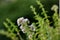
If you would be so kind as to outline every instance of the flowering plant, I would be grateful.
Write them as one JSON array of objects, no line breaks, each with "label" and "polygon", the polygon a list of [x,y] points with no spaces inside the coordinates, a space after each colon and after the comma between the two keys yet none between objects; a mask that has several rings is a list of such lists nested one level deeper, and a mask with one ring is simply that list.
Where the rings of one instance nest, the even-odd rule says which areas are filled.
[{"label": "flowering plant", "polygon": [[[34,8],[32,4],[30,7],[31,8],[33,13],[35,16],[34,17],[36,21],[37,19],[37,22],[33,22],[31,25],[29,19],[22,17],[17,19],[17,24],[16,26],[13,22],[9,21],[11,20],[7,18],[6,21],[8,21],[3,23],[7,29],[7,31],[1,30],[0,31],[1,31],[0,34],[2,34],[6,35],[6,36],[11,38],[13,40],[60,40],[59,36],[60,38],[60,24],[59,26],[60,22],[60,18],[58,17],[58,13],[57,9],[58,11],[58,6],[57,5],[53,5],[51,9],[52,11],[53,9],[54,13],[52,17],[54,23],[52,27],[51,26],[50,24],[53,23],[49,21],[51,20],[47,19],[51,17],[46,14],[48,12],[46,11],[45,10],[43,6],[40,2],[41,1],[36,1],[37,5],[39,5],[39,9],[42,9],[41,15],[45,16],[43,17],[42,17],[36,12],[36,8]],[[22,33],[24,35],[21,35],[21,31]],[[29,26],[29,24],[30,24],[30,25]],[[17,25],[18,25],[18,26],[17,27]],[[25,38],[24,39],[24,37],[25,37]]]}]

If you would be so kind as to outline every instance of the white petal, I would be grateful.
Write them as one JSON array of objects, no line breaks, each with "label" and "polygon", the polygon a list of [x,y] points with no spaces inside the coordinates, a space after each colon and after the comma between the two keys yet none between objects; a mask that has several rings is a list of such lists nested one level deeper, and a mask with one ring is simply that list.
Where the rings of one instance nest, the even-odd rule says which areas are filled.
[{"label": "white petal", "polygon": [[23,29],[23,26],[20,26],[20,29]]},{"label": "white petal", "polygon": [[22,17],[20,18],[18,18],[17,21],[18,27],[20,25],[22,20],[24,20],[24,18]]},{"label": "white petal", "polygon": [[22,29],[22,32],[25,33],[25,29]]}]

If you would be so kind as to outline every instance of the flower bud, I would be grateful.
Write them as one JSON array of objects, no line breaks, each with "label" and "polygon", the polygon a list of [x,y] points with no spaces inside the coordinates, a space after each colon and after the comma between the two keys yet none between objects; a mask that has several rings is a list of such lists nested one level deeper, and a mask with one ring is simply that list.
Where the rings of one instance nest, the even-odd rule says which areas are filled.
[{"label": "flower bud", "polygon": [[32,24],[28,27],[30,27],[32,31],[35,31],[35,27],[34,24]]},{"label": "flower bud", "polygon": [[58,10],[58,6],[57,5],[53,5],[51,9],[51,10],[56,11]]}]

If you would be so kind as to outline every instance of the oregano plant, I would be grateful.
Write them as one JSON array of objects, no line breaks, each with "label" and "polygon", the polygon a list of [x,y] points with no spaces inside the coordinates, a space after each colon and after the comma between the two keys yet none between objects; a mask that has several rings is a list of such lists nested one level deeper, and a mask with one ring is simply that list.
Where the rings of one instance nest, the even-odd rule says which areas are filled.
[{"label": "oregano plant", "polygon": [[[0,30],[0,34],[4,35],[11,38],[11,40],[60,40],[60,19],[58,14],[58,6],[57,5],[53,5],[51,9],[52,11],[54,11],[52,18],[54,23],[53,24],[52,28],[51,25],[50,25],[52,22],[50,22],[50,20],[48,18],[50,18],[51,16],[49,16],[47,15],[47,12],[44,7],[43,4],[40,1],[37,0],[36,3],[37,3],[37,5],[39,5],[39,9],[41,9],[43,11],[40,14],[43,15],[44,17],[42,17],[39,15],[39,13],[36,12],[36,8],[32,5],[30,7],[32,12],[33,12],[34,15],[33,17],[37,22],[32,22],[32,24],[30,24],[31,21],[28,19],[28,17],[27,18],[21,17],[17,19],[16,23],[17,22],[17,25],[15,25],[15,23],[13,23],[9,18],[6,19],[6,22],[3,22],[4,25],[6,27],[7,30],[5,31],[4,30]],[[25,39],[22,37],[21,32],[23,33],[23,35],[27,35],[25,36]],[[30,25],[29,24],[30,24]]]}]

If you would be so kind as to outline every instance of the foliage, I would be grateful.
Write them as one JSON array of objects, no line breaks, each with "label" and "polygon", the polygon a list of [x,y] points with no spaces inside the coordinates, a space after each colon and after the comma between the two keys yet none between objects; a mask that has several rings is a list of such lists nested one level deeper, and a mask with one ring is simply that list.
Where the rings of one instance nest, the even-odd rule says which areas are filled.
[{"label": "foliage", "polygon": [[[50,9],[54,11],[54,14],[53,14],[52,19],[53,19],[53,26],[51,27],[51,25],[50,25],[52,22],[51,23],[49,19],[51,16],[49,16],[47,15],[47,11],[46,12],[42,4],[41,4],[40,1],[36,1],[37,5],[39,5],[39,9],[41,9],[42,10],[41,15],[43,15],[44,17],[42,17],[36,12],[36,8],[33,7],[33,5],[30,6],[31,9],[32,9],[32,11],[35,16],[34,17],[37,22],[34,22],[32,24],[30,24],[30,21],[27,18],[26,19],[22,17],[18,19],[17,21],[18,26],[16,25],[14,23],[10,21],[10,19],[7,18],[6,20],[7,22],[5,22],[3,23],[7,29],[7,31],[4,31],[4,30],[0,30],[0,34],[2,34],[2,35],[6,35],[7,37],[10,37],[12,40],[25,40],[23,37],[22,38],[20,33],[22,31],[23,32],[23,35],[25,34],[26,35],[26,40],[60,40],[59,36],[60,37],[60,25],[59,25],[60,24],[60,18],[58,17],[58,11],[57,11],[58,8],[56,5],[53,5],[53,7]],[[20,26],[18,27],[18,26]],[[30,24],[30,25],[29,25]],[[18,29],[19,28],[19,29]]]}]

